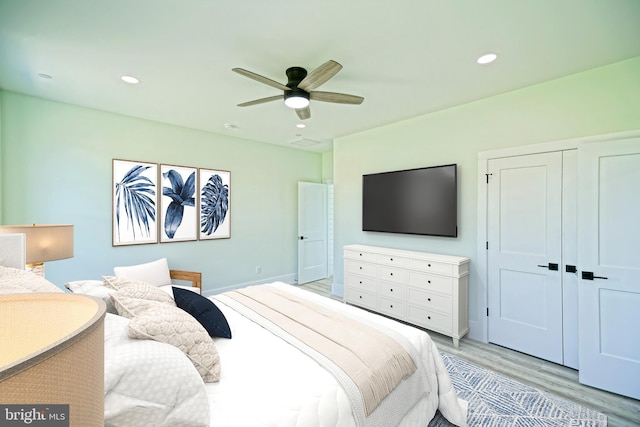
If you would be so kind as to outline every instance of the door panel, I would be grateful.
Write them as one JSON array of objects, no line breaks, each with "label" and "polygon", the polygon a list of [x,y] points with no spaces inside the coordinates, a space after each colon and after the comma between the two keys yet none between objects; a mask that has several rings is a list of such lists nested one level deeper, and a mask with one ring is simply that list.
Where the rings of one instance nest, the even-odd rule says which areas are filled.
[{"label": "door panel", "polygon": [[579,183],[578,250],[580,270],[595,275],[593,281],[583,277],[579,282],[579,345],[580,365],[579,378],[582,383],[634,398],[640,399],[640,250],[638,244],[640,240],[640,151],[640,138],[594,143],[586,143],[579,146]]},{"label": "door panel", "polygon": [[543,267],[552,263],[561,265],[561,241],[562,153],[556,152],[489,160],[488,209],[488,279],[489,311],[488,334],[490,342],[494,343],[558,363],[562,363],[562,272]]},{"label": "door panel", "polygon": [[303,284],[311,281],[323,279],[328,276],[328,253],[327,249],[328,233],[327,185],[316,183],[298,182],[298,284]]},{"label": "door panel", "polygon": [[563,304],[563,364],[574,369],[579,369],[578,342],[578,273],[566,270],[567,265],[578,267],[577,241],[577,150],[563,151],[563,185],[562,208],[562,255],[563,263],[561,269],[563,293],[562,292]]}]

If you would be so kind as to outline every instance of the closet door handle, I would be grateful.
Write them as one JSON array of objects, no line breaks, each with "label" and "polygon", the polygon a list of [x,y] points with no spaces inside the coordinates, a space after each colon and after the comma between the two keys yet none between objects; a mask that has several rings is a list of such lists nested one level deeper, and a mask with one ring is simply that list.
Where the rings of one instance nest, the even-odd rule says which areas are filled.
[{"label": "closet door handle", "polygon": [[605,280],[609,279],[607,277],[599,276],[595,276],[593,272],[582,271],[582,279],[585,280],[603,279]]},{"label": "closet door handle", "polygon": [[559,269],[559,267],[557,263],[548,263],[548,265],[539,265],[537,266],[543,268],[547,268],[550,270],[554,271],[558,271]]}]

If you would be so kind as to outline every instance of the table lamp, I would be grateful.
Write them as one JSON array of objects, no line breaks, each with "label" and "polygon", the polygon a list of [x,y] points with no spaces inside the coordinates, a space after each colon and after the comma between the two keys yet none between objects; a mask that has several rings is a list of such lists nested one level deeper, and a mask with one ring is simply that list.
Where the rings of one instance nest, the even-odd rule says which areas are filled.
[{"label": "table lamp", "polygon": [[30,225],[10,225],[0,226],[0,234],[14,234],[18,233],[25,234],[26,238],[26,258],[27,268],[37,274],[44,276],[44,262],[59,260],[73,257],[74,253],[74,226],[69,224],[34,224]]}]

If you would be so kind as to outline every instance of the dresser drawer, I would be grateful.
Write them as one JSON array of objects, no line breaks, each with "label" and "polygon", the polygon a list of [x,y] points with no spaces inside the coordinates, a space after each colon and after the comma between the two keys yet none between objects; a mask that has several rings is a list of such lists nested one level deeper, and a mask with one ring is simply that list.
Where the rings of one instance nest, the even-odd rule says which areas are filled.
[{"label": "dresser drawer", "polygon": [[380,280],[402,284],[405,282],[405,270],[401,269],[402,268],[390,267],[381,265],[379,269],[380,272],[379,277]]},{"label": "dresser drawer", "polygon": [[429,290],[452,295],[453,280],[452,278],[411,271],[410,270],[408,285],[414,287],[420,288],[429,291]]},{"label": "dresser drawer", "polygon": [[373,262],[373,263],[377,262],[378,255],[374,253],[360,251],[348,250],[344,250],[344,257],[350,259],[364,261],[369,262]]},{"label": "dresser drawer", "polygon": [[452,302],[452,297],[449,295],[443,295],[429,292],[414,288],[408,288],[408,299],[413,305],[430,310],[436,310],[445,314],[451,314],[453,309]]},{"label": "dresser drawer", "polygon": [[408,307],[407,320],[409,322],[423,327],[432,330],[449,335],[452,333],[452,317],[448,315],[440,313],[410,304]]},{"label": "dresser drawer", "polygon": [[390,255],[377,255],[377,263],[381,264],[399,267],[401,268],[405,268],[407,264],[408,260],[406,258]]},{"label": "dresser drawer", "polygon": [[379,301],[378,310],[380,312],[393,317],[401,319],[405,319],[405,305],[403,301],[398,300],[390,298],[380,297]]},{"label": "dresser drawer", "polygon": [[366,276],[375,278],[377,275],[378,267],[377,265],[364,262],[348,260],[345,263],[345,272],[348,273]]},{"label": "dresser drawer", "polygon": [[403,299],[405,298],[405,286],[394,283],[386,282],[380,282],[378,287],[378,291],[381,296],[392,298]]},{"label": "dresser drawer", "polygon": [[371,292],[376,292],[377,282],[375,278],[363,276],[352,274],[347,274],[345,278],[345,282],[347,287],[351,287],[358,288],[364,290],[368,290]]},{"label": "dresser drawer", "polygon": [[434,262],[425,260],[415,259],[410,259],[407,267],[416,270],[438,274],[442,274],[449,275],[453,274],[454,266],[450,264],[439,262]]},{"label": "dresser drawer", "polygon": [[371,309],[372,310],[376,310],[376,297],[375,293],[363,291],[362,289],[348,288],[345,291],[345,301],[352,304]]}]

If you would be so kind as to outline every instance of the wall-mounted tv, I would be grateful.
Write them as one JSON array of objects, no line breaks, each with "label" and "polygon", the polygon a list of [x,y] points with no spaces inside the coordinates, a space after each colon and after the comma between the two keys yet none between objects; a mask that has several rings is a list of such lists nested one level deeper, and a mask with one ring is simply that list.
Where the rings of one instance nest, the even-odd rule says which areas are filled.
[{"label": "wall-mounted tv", "polygon": [[362,230],[367,231],[457,237],[457,164],[445,165],[363,175],[362,188]]}]

